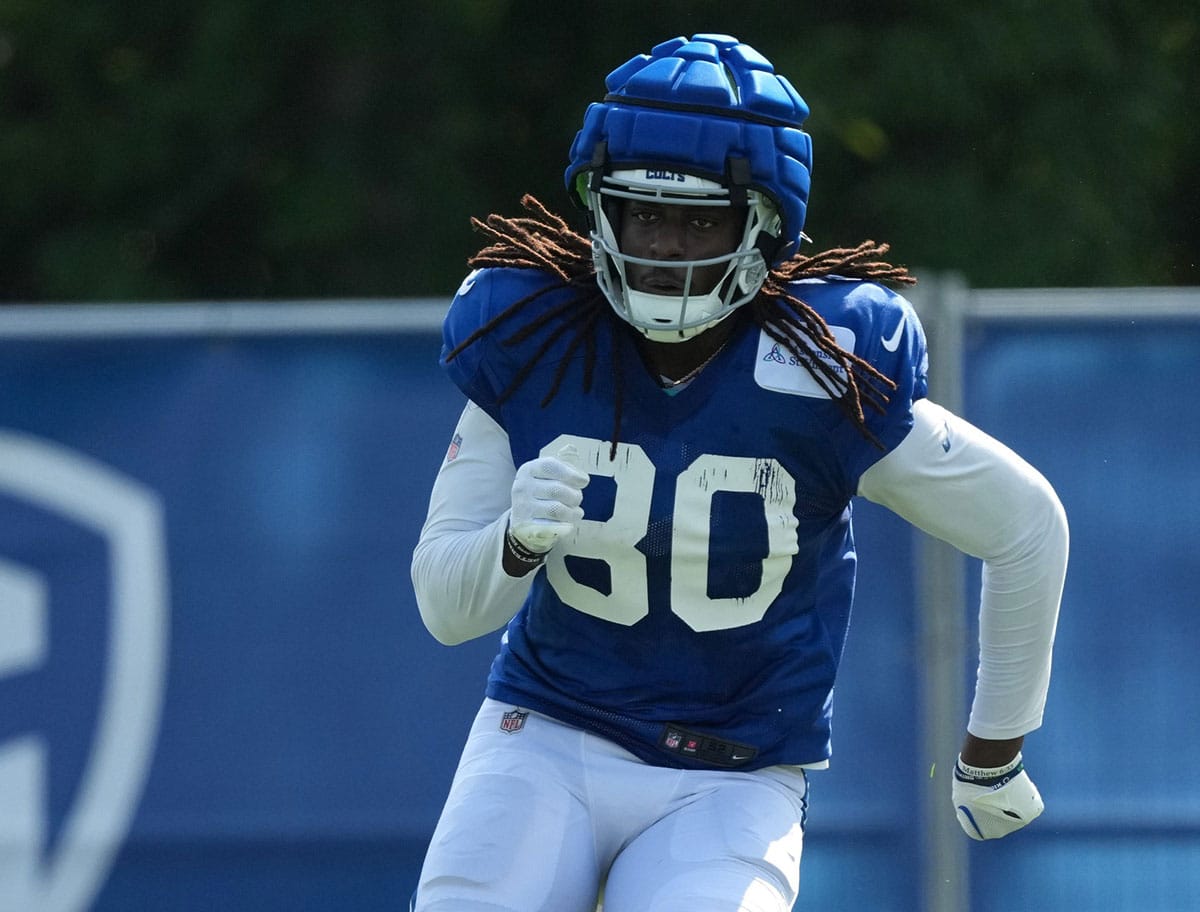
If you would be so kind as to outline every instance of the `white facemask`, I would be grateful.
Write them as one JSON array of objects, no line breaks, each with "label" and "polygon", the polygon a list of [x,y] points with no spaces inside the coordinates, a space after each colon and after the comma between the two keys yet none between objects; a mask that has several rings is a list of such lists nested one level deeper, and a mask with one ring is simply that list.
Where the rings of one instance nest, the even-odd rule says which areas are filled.
[{"label": "white facemask", "polygon": [[[603,205],[604,198],[649,200],[666,205],[732,206],[729,189],[717,182],[673,171],[638,169],[616,171],[604,177],[599,190],[589,190],[588,197],[596,228],[591,233],[593,255],[599,286],[618,315],[654,341],[677,342],[693,337],[729,316],[734,310],[753,299],[764,282],[768,269],[756,243],[761,233],[778,234],[780,219],[770,200],[758,191],[748,190],[748,214],[739,247],[727,254],[702,260],[651,260],[622,253]],[[631,289],[625,270],[629,264],[679,271],[681,294],[655,294]],[[727,263],[725,273],[709,292],[691,294],[696,269]]]}]

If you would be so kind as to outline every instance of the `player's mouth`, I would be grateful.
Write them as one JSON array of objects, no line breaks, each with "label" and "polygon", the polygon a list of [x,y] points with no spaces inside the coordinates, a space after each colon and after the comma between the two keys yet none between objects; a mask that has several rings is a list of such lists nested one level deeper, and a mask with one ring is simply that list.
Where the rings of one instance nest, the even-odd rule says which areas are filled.
[{"label": "player's mouth", "polygon": [[634,286],[637,290],[654,294],[673,296],[681,296],[684,291],[684,282],[681,276],[677,274],[681,270],[663,270],[655,269],[635,277]]}]

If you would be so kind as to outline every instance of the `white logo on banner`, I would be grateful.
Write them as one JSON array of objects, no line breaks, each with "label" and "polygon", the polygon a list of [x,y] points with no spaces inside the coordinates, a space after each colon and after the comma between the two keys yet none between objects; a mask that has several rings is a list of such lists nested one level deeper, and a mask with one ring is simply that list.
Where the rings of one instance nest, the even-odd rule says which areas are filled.
[{"label": "white logo on banner", "polygon": [[[76,796],[48,856],[47,771],[51,761],[45,740],[35,731],[0,742],[0,909],[33,912],[83,912],[96,896],[129,829],[150,764],[159,724],[167,655],[168,617],[165,548],[159,499],[152,491],[79,453],[30,436],[0,431],[0,493],[87,528],[104,539],[109,557],[109,592],[96,593],[96,606],[108,605],[111,612],[96,728]],[[41,668],[51,648],[48,635],[53,594],[37,570],[0,558],[0,679]]]}]

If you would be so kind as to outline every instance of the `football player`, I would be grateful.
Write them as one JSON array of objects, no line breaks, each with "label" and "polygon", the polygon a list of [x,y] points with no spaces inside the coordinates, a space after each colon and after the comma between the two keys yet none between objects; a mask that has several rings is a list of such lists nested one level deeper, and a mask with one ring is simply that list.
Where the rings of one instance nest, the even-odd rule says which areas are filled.
[{"label": "football player", "polygon": [[806,103],[761,53],[729,36],[704,34],[667,41],[612,71],[604,98],[589,106],[570,152],[565,184],[588,221],[586,237],[530,197],[525,216],[478,223],[491,242],[476,257],[445,318],[442,363],[468,400],[435,485],[411,570],[423,621],[439,642],[453,644],[504,629],[485,692],[423,867],[415,906],[421,912],[586,912],[603,889],[605,912],[789,910],[797,896],[809,773],[828,764],[832,697],[856,580],[850,501],[865,497],[984,562],[978,682],[952,789],[955,812],[972,839],[998,838],[1034,820],[1043,804],[1022,763],[1022,738],[1041,724],[1068,548],[1065,514],[1048,481],[1012,451],[927,397],[927,353],[922,327],[910,304],[893,289],[914,281],[873,243],[806,256],[801,252],[811,166]]}]

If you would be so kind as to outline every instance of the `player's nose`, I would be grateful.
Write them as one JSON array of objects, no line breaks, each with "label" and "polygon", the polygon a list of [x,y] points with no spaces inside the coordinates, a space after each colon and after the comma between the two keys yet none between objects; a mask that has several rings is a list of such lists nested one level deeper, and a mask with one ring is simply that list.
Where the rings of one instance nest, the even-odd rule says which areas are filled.
[{"label": "player's nose", "polygon": [[673,259],[682,258],[686,251],[686,239],[685,226],[674,219],[664,218],[658,223],[650,240],[649,249],[650,259]]}]

